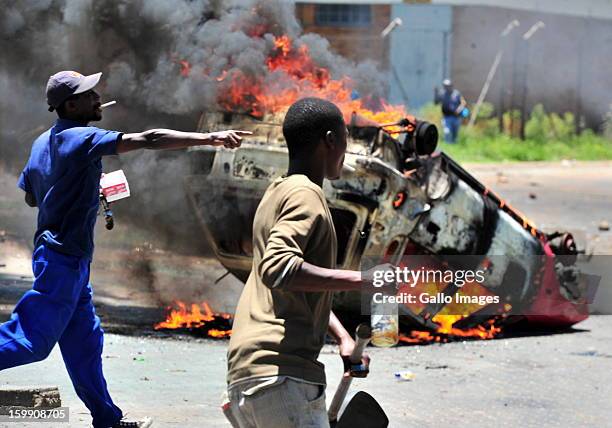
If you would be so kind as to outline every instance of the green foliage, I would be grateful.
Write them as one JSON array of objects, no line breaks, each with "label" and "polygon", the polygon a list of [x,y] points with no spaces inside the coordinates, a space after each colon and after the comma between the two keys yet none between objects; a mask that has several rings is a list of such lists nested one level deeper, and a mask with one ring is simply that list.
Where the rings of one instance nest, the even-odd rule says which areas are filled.
[{"label": "green foliage", "polygon": [[[524,161],[549,161],[566,159],[587,160],[612,160],[612,137],[605,135],[598,135],[590,130],[583,131],[580,135],[576,135],[574,117],[572,113],[559,114],[553,113],[547,114],[542,105],[535,105],[525,126],[526,141],[522,141],[517,137],[510,137],[510,128],[514,128],[514,135],[518,135],[520,123],[518,111],[506,112],[503,119],[504,125],[504,133],[499,133],[499,123],[491,104],[483,103],[474,126],[470,129],[464,124],[461,128],[457,144],[446,144],[440,134],[439,149],[446,152],[458,161],[481,162]],[[418,117],[436,124],[441,127],[440,105],[428,104],[419,112]]]},{"label": "green foliage", "polygon": [[544,143],[550,140],[561,140],[566,141],[571,138],[575,137],[575,119],[573,113],[567,112],[562,116],[555,113],[547,114],[541,104],[537,104],[533,109],[530,117],[525,126],[525,130],[526,138],[536,140]]}]

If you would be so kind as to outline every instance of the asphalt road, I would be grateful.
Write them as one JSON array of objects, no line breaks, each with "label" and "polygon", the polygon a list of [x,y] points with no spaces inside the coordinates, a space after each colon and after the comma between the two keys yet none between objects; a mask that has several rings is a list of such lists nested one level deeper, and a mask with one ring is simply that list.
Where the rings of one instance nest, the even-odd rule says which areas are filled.
[{"label": "asphalt road", "polygon": [[[370,378],[354,380],[354,388],[365,390],[378,399],[390,418],[392,427],[588,427],[612,426],[612,316],[595,316],[580,324],[574,333],[481,341],[458,342],[439,345],[402,347],[391,349],[370,349],[372,364]],[[153,416],[156,427],[228,427],[220,410],[220,396],[224,387],[226,342],[188,339],[183,340],[134,337],[109,334],[105,337],[104,366],[111,393],[116,403],[132,416]],[[57,347],[48,359],[39,363],[2,372],[0,385],[58,385],[64,405],[70,407],[70,423],[56,424],[59,428],[88,426],[87,410],[74,393]],[[328,376],[328,400],[338,381],[341,368],[340,361],[330,345],[325,347],[321,357]],[[395,380],[394,371],[409,370],[416,374],[413,381]],[[9,428],[19,426],[35,428],[46,424],[0,424]]]},{"label": "asphalt road", "polygon": [[580,246],[595,254],[612,255],[612,232],[598,229],[602,221],[612,225],[612,161],[590,162],[562,161],[564,162],[536,162],[485,164],[464,164],[463,167],[535,223],[537,227],[546,231],[555,230],[568,230],[575,234]]},{"label": "asphalt road", "polygon": [[[451,425],[455,427],[561,427],[612,426],[612,316],[597,315],[578,325],[572,333],[386,349],[370,349],[373,361],[370,378],[355,381],[355,386],[375,395],[389,415],[392,427],[435,427]],[[231,312],[241,285],[228,277],[214,284],[223,271],[216,262],[192,255],[178,254],[156,244],[146,232],[127,227],[119,221],[118,230],[108,233],[98,228],[96,257],[93,273],[97,309],[107,331],[125,333],[130,335],[107,334],[103,364],[115,402],[132,416],[150,415],[155,418],[157,427],[208,427],[227,426],[219,409],[220,395],[224,387],[226,343],[185,337],[148,337],[153,323],[163,319],[164,305],[175,298],[191,301],[209,300],[216,309]],[[566,228],[578,235],[579,242],[593,254],[612,255],[612,232],[599,230],[601,221],[612,222],[612,163],[608,162],[468,165],[467,169],[544,229]],[[29,257],[35,212],[24,207],[20,192],[14,190],[14,177],[0,174],[0,186],[4,189],[0,197],[0,321],[7,319],[15,303],[30,284]],[[11,428],[44,426],[77,427],[88,426],[89,416],[73,391],[56,348],[47,361],[0,372],[0,385],[59,385],[64,404],[70,407],[70,424],[0,424]],[[340,359],[326,346],[320,359],[326,364],[330,391],[335,387],[340,371]],[[400,370],[410,370],[416,375],[413,381],[397,381],[393,373]],[[600,312],[610,313],[610,303],[600,301]],[[609,279],[602,293],[612,296]]]}]

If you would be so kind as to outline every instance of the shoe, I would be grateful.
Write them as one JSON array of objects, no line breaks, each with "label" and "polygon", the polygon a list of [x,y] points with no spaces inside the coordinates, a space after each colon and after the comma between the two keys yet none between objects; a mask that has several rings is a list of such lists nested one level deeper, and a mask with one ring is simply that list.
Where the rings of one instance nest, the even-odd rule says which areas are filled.
[{"label": "shoe", "polygon": [[151,418],[147,417],[139,420],[129,420],[124,418],[120,421],[115,424],[112,428],[147,428],[151,427],[153,422]]}]

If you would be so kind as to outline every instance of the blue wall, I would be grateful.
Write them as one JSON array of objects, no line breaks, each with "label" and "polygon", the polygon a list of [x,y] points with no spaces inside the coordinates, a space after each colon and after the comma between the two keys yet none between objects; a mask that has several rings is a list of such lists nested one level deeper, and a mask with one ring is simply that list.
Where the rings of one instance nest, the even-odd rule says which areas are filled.
[{"label": "blue wall", "polygon": [[395,104],[404,104],[413,112],[427,103],[433,101],[433,86],[440,86],[443,79],[450,76],[451,61],[452,13],[452,7],[444,5],[424,5],[394,4],[392,8],[391,19],[398,17],[402,19],[403,25],[395,29],[390,36],[390,43],[389,100]]}]

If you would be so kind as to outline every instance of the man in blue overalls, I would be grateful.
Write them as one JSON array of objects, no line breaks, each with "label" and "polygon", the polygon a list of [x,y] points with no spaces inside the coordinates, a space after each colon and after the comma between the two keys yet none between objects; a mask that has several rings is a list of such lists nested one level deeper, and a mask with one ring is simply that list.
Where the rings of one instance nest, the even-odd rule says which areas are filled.
[{"label": "man in blue overalls", "polygon": [[29,160],[19,179],[18,186],[25,191],[26,204],[39,209],[37,230],[34,239],[33,268],[34,278],[33,287],[18,302],[9,320],[0,326],[0,370],[44,360],[58,342],[67,369],[77,394],[92,413],[94,428],[125,427],[145,428],[151,425],[149,417],[135,422],[125,420],[121,411],[111,400],[102,371],[103,332],[92,302],[92,289],[89,283],[90,269],[94,248],[93,235],[99,202],[99,186],[102,169],[101,157],[143,148],[154,149],[175,149],[198,145],[222,145],[229,148],[240,147],[242,136],[251,134],[243,131],[225,131],[205,134],[156,129],[133,134],[124,134],[88,126],[89,121],[99,121],[102,117],[100,97],[93,89],[100,80],[101,73],[86,76],[73,71],[62,71],[50,77],[46,91],[50,111],[55,110],[59,117],[54,126],[37,138],[33,144]]},{"label": "man in blue overalls", "polygon": [[453,85],[450,79],[445,79],[443,82],[443,90],[436,94],[435,102],[441,104],[442,112],[443,116],[442,121],[443,130],[446,143],[455,143],[457,138],[461,123],[463,110],[466,106],[465,100],[459,91],[453,88]]}]

